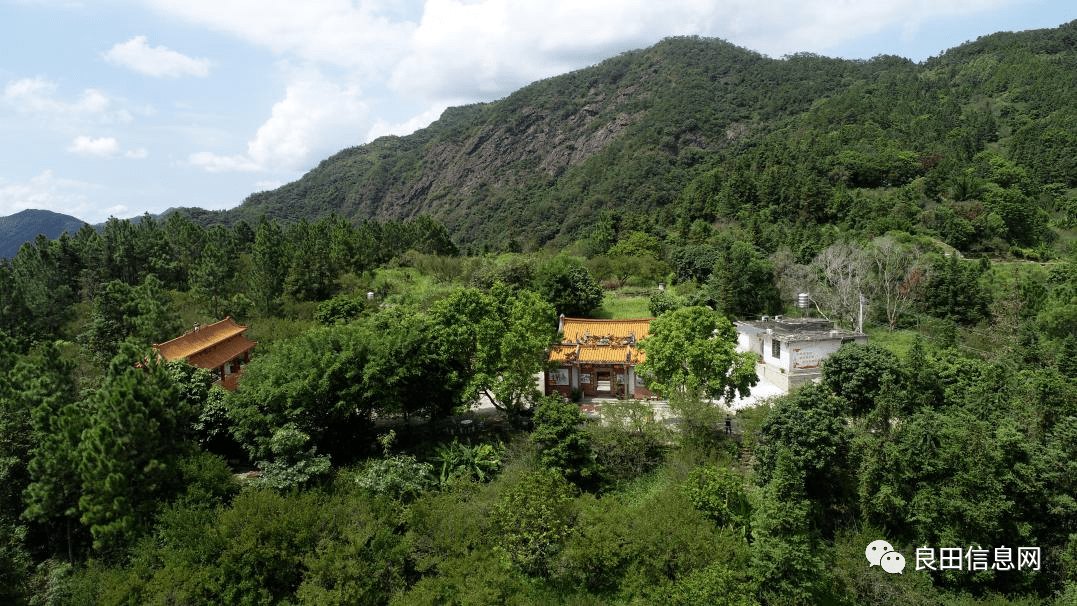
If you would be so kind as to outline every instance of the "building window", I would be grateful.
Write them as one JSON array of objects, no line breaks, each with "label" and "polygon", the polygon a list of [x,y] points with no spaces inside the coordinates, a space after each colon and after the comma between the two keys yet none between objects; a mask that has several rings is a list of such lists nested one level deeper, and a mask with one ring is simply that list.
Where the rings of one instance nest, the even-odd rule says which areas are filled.
[{"label": "building window", "polygon": [[777,339],[772,339],[772,358],[780,358],[781,352],[781,342]]}]

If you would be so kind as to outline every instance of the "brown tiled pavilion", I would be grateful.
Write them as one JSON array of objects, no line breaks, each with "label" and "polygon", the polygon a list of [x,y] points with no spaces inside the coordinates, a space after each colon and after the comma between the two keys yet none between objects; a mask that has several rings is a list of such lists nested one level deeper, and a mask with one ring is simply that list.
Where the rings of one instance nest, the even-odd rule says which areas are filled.
[{"label": "brown tiled pavilion", "polygon": [[194,329],[175,339],[153,346],[160,356],[169,361],[183,359],[192,365],[215,371],[218,375],[220,384],[227,389],[234,390],[241,372],[242,366],[249,362],[251,350],[258,344],[246,338],[244,333],[249,327],[237,323],[229,317],[213,324],[202,326],[196,325]]}]

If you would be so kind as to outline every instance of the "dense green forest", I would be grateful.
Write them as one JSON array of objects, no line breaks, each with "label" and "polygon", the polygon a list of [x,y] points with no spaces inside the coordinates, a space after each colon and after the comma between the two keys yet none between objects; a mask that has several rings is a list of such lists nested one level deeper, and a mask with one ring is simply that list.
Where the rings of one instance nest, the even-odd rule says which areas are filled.
[{"label": "dense green forest", "polygon": [[[1077,265],[1072,80],[1077,23],[1054,30],[989,36],[917,65],[891,56],[856,63],[806,55],[774,60],[712,40],[671,40],[566,76],[539,82],[497,103],[454,110],[423,132],[342,152],[300,181],[225,213],[179,212],[34,240],[0,265],[0,603],[23,604],[1075,604],[1077,597]],[[642,374],[668,397],[674,424],[657,417],[648,402],[605,402],[600,420],[534,389],[560,315],[655,318]],[[863,294],[870,345],[844,347],[824,363],[822,381],[732,415],[721,397],[750,387],[752,359],[733,353],[732,319],[795,313],[794,296],[810,292],[813,313],[853,327]],[[210,372],[156,360],[149,347],[227,315],[247,325],[258,346],[234,393],[215,386]],[[884,539],[907,559],[904,574],[888,574],[865,561],[865,547]],[[916,571],[917,549],[962,549],[963,566]],[[1012,549],[1014,567],[974,568],[974,550],[995,563]],[[1018,548],[1039,548],[1036,566],[1018,560]]]},{"label": "dense green forest", "polygon": [[[3,316],[0,450],[3,602],[19,604],[443,604],[700,604],[856,604],[885,600],[924,604],[1071,603],[1077,595],[1077,363],[1077,260],[1057,252],[1052,262],[966,260],[936,239],[894,231],[866,242],[850,232],[804,264],[786,249],[767,257],[746,232],[696,221],[684,237],[621,232],[604,255],[528,253],[464,256],[433,220],[354,224],[342,219],[203,228],[176,213],[162,223],[148,217],[30,243],[0,269]],[[571,403],[539,397],[534,387],[560,312],[603,317],[656,315],[648,361],[653,385],[670,393],[675,424],[658,421],[647,402],[607,402],[600,423]],[[848,326],[858,292],[867,295],[870,346],[847,346],[825,363],[822,383],[736,414],[734,435],[723,432],[722,394],[751,384],[732,356],[732,318],[793,310],[791,292],[810,291],[817,310]],[[147,347],[228,313],[247,323],[259,346],[235,393],[212,385],[215,376],[181,363],[155,363]],[[1040,547],[1040,570],[913,571],[915,549]],[[888,575],[864,561],[864,546],[884,537],[911,562],[903,575]],[[493,417],[469,410],[480,396],[495,404]],[[252,469],[261,475],[240,481],[233,474]]]}]

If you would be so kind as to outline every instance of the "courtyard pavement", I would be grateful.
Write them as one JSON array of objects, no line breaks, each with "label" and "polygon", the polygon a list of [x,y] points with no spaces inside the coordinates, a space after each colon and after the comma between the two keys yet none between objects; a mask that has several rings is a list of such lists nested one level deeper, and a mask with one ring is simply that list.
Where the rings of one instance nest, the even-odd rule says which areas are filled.
[{"label": "courtyard pavement", "polygon": [[[760,377],[756,386],[752,387],[749,395],[734,400],[729,407],[733,412],[754,406],[763,401],[785,394],[780,388],[764,380]],[[584,398],[580,403],[580,411],[590,416],[599,416],[602,404],[606,402],[616,402],[617,398]],[[667,400],[654,400],[649,402],[654,410],[656,419],[668,420],[672,418]],[[496,410],[486,397],[482,396],[478,402],[471,408],[472,412],[481,415],[490,415],[495,414]],[[543,387],[543,374],[539,372],[536,376],[536,385],[541,393]],[[711,400],[716,404],[723,404],[722,400]]]}]

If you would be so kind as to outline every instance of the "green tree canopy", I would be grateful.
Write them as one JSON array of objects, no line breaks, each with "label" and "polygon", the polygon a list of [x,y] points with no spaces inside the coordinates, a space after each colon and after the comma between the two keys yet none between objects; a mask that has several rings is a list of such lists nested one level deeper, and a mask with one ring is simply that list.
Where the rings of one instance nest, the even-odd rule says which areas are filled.
[{"label": "green tree canopy", "polygon": [[270,314],[276,310],[284,293],[286,276],[288,271],[287,246],[282,228],[275,222],[262,221],[257,228],[251,251],[251,266],[248,276],[250,296],[258,310],[265,314]]},{"label": "green tree canopy", "polygon": [[805,472],[796,461],[796,456],[788,448],[778,447],[775,452],[773,472],[764,485],[759,505],[752,513],[753,539],[751,569],[759,596],[768,604],[785,604],[820,603],[826,588],[825,578],[820,578],[820,571],[825,569],[819,549],[818,535],[812,527],[811,504],[805,497]]},{"label": "green tree canopy", "polygon": [[545,367],[546,350],[556,335],[556,321],[553,307],[533,291],[523,290],[514,293],[503,284],[496,284],[488,294],[476,289],[463,289],[436,303],[431,310],[435,329],[434,335],[443,355],[452,365],[450,378],[459,388],[458,402],[470,405],[485,395],[494,406],[503,411],[516,412],[533,403],[538,395],[534,375]]},{"label": "green tree canopy", "polygon": [[708,286],[709,295],[725,314],[739,318],[755,316],[765,313],[772,314],[781,311],[781,301],[775,278],[774,266],[750,243],[736,239],[723,254],[713,268]]},{"label": "green tree canopy", "polygon": [[979,281],[986,267],[974,262],[959,260],[955,254],[945,258],[936,258],[930,267],[921,302],[922,310],[938,318],[949,318],[963,325],[972,325],[987,317],[989,312],[990,297]]},{"label": "green tree canopy", "polygon": [[784,452],[790,456],[789,462],[803,474],[802,487],[805,495],[816,504],[813,514],[818,525],[833,528],[837,523],[843,506],[852,500],[853,489],[849,458],[851,435],[840,412],[840,405],[835,397],[819,386],[808,385],[778,400],[767,416],[760,430],[762,441],[755,449],[757,477],[761,486],[770,483],[777,472],[780,454]]},{"label": "green tree canopy", "polygon": [[750,387],[756,385],[755,357],[750,354],[735,352],[735,330],[730,321],[720,314],[705,307],[686,307],[669,311],[652,321],[649,336],[639,342],[639,348],[646,353],[646,360],[637,367],[637,372],[648,379],[648,385],[659,392],[666,394],[680,393],[697,394],[712,398],[725,398],[726,402],[749,394]]},{"label": "green tree canopy", "polygon": [[110,281],[99,287],[93,300],[89,326],[85,334],[86,343],[99,360],[106,362],[119,352],[121,342],[129,338],[144,346],[169,340],[179,335],[182,331],[180,320],[160,280],[154,274],[148,274],[139,286],[131,286],[119,280]]},{"label": "green tree canopy", "polygon": [[[74,379],[73,364],[62,357],[56,344],[48,344],[39,350],[36,364],[27,359],[11,375],[23,388],[21,399],[31,407],[31,422],[33,445],[27,449],[29,483],[23,494],[26,508],[22,516],[47,530],[51,551],[64,554],[72,561],[78,545],[87,538],[78,523],[79,515],[78,505],[81,481],[79,473],[78,446],[91,413],[86,403],[79,398]],[[18,433],[4,429],[8,439],[16,438]],[[15,416],[4,415],[11,421]]]},{"label": "green tree canopy", "polygon": [[560,473],[569,480],[579,483],[591,480],[597,471],[591,449],[589,435],[582,426],[586,420],[580,412],[578,405],[564,400],[559,396],[546,398],[536,407],[534,418],[535,427],[530,439],[539,448],[539,460],[546,469]]},{"label": "green tree canopy", "polygon": [[602,304],[603,292],[601,287],[582,263],[577,259],[563,255],[560,255],[543,264],[535,275],[534,287],[554,308],[558,314],[563,314],[570,317],[583,317]]},{"label": "green tree canopy", "polygon": [[842,347],[823,362],[822,369],[822,384],[834,394],[842,398],[848,405],[848,411],[852,416],[861,417],[869,413],[874,408],[875,400],[879,394],[885,375],[890,375],[892,381],[899,389],[903,384],[904,370],[900,361],[893,352],[873,344],[851,344]]},{"label": "green tree canopy", "polygon": [[78,467],[82,492],[79,502],[82,523],[89,527],[97,551],[110,557],[118,556],[137,537],[150,529],[159,503],[172,497],[180,488],[181,478],[178,462],[193,446],[192,434],[193,406],[183,399],[164,366],[153,356],[141,356],[132,348],[113,358],[108,379],[88,400],[89,418],[77,448]]},{"label": "green tree canopy", "polygon": [[436,331],[435,321],[430,315],[404,307],[393,307],[379,312],[363,323],[365,340],[368,345],[366,362],[362,371],[363,397],[381,414],[426,415],[439,418],[449,414],[457,403],[455,397],[460,386],[453,374],[453,360],[446,357],[446,350],[434,339],[430,338]]},{"label": "green tree canopy", "polygon": [[354,449],[354,431],[368,422],[375,404],[365,397],[362,377],[370,347],[364,327],[350,324],[314,328],[297,337],[276,343],[274,350],[255,357],[245,369],[243,380],[228,402],[234,436],[254,460],[271,460],[273,456],[270,442],[277,430],[290,424],[296,431],[308,436],[326,454],[334,454]]}]

